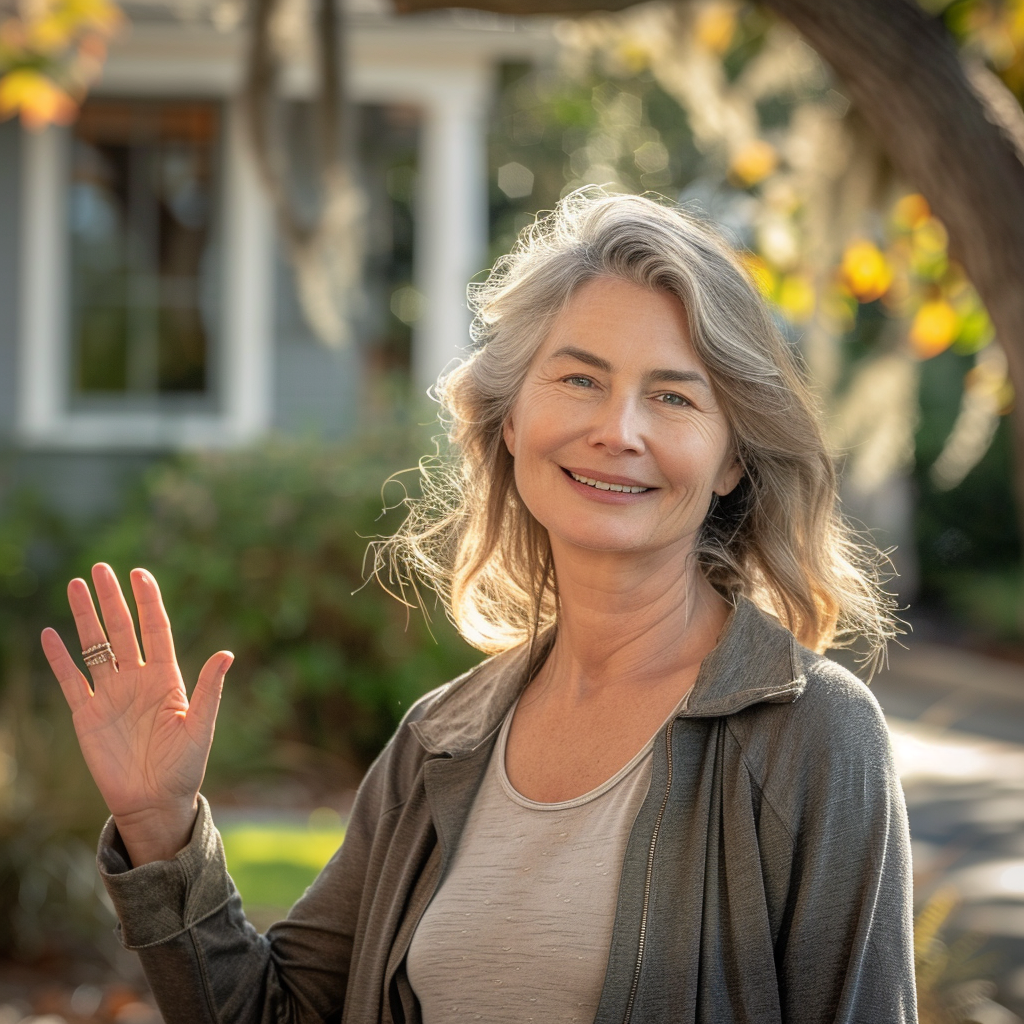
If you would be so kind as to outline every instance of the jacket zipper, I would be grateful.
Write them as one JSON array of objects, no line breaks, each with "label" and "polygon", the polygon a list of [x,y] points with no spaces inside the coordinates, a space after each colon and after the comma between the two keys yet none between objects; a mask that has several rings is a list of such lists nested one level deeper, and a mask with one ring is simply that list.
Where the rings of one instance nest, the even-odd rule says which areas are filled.
[{"label": "jacket zipper", "polygon": [[623,1024],[629,1024],[631,1017],[637,991],[645,949],[651,887],[655,850],[663,818],[666,810],[673,778],[672,746],[671,741],[675,718],[669,723],[666,736],[667,770],[667,781],[664,797],[655,822],[649,847],[644,888],[638,952],[630,993]]}]

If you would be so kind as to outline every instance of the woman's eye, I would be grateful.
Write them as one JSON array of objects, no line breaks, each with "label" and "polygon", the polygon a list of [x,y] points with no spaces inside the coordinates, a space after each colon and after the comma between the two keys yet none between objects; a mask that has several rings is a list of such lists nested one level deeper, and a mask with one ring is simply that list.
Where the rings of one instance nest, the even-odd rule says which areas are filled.
[{"label": "woman's eye", "polygon": [[591,379],[585,376],[579,375],[573,375],[563,378],[563,381],[577,387],[591,387],[593,383]]},{"label": "woman's eye", "polygon": [[676,406],[683,406],[691,404],[683,396],[673,393],[665,393],[658,396],[658,400],[664,404]]}]

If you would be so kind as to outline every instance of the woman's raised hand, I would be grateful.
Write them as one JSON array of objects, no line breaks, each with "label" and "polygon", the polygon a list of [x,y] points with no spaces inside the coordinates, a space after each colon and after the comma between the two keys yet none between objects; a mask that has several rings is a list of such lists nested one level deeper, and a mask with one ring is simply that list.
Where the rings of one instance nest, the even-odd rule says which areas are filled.
[{"label": "woman's raised hand", "polygon": [[55,629],[43,630],[42,646],[70,707],[77,736],[88,767],[111,812],[134,866],[174,856],[189,840],[198,805],[197,798],[211,746],[224,677],[234,658],[230,652],[220,651],[205,662],[190,702],[176,661],[170,625],[155,578],[142,568],[131,571],[131,584],[138,609],[145,660],[137,642],[132,616],[112,568],[102,563],[93,567],[92,575],[103,619],[102,625],[85,580],[75,579],[68,586],[68,596],[83,651],[108,641],[116,658],[91,667],[92,687],[79,670]]}]

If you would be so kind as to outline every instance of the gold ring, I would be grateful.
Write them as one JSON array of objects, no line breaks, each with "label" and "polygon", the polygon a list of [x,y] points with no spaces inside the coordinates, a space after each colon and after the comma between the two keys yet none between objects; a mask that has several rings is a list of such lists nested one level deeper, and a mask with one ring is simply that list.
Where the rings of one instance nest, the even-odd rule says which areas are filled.
[{"label": "gold ring", "polygon": [[109,642],[102,642],[82,651],[83,658],[85,663],[88,667],[94,667],[110,660],[117,669],[117,660]]}]

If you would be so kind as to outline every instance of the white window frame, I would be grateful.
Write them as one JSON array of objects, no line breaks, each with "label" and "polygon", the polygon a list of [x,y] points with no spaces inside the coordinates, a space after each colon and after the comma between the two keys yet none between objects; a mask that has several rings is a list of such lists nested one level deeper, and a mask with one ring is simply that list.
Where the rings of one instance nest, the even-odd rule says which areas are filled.
[{"label": "white window frame", "polygon": [[69,409],[70,336],[67,304],[70,237],[67,216],[69,183],[68,130],[59,128],[22,133],[22,275],[20,299],[20,348],[17,426],[19,440],[24,447],[87,450],[229,447],[252,441],[272,425],[273,235],[272,219],[244,141],[239,103],[227,101],[222,187],[224,223],[221,320],[214,357],[217,361],[218,411]]}]

